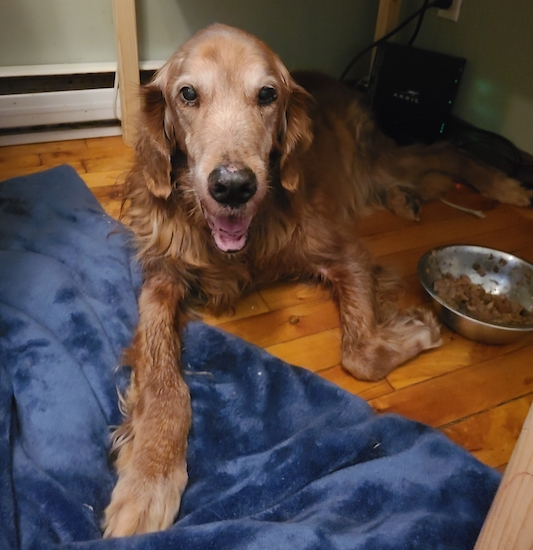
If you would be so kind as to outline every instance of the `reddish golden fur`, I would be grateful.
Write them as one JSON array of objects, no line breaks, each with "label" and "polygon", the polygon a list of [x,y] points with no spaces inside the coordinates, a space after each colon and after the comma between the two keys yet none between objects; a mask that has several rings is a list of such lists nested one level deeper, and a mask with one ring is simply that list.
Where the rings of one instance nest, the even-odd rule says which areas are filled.
[{"label": "reddish golden fur", "polygon": [[[139,301],[140,321],[128,358],[134,373],[124,405],[127,419],[115,435],[119,480],[106,513],[106,536],[120,536],[167,528],[175,517],[186,482],[186,439],[190,424],[190,399],[179,368],[181,330],[193,307],[201,303],[215,313],[227,311],[247,288],[284,277],[301,278],[329,285],[339,308],[343,328],[342,359],[344,367],[360,379],[378,379],[418,352],[440,344],[439,329],[432,314],[418,307],[402,312],[393,303],[395,282],[384,274],[355,238],[357,218],[369,208],[382,205],[405,217],[416,218],[419,201],[435,198],[457,180],[466,181],[488,195],[507,202],[524,205],[531,199],[515,182],[446,146],[398,148],[380,133],[350,91],[321,75],[303,74],[296,77],[307,90],[297,84],[277,57],[259,40],[241,31],[218,25],[202,31],[182,47],[143,90],[144,104],[134,167],[127,178],[124,218],[136,234],[145,280]],[[250,200],[230,207],[214,200],[209,187],[212,172],[222,165],[232,172],[252,174],[257,188]],[[262,87],[275,89],[276,99],[262,103],[257,101]],[[185,87],[194,88],[197,97],[189,100],[182,94]],[[221,251],[219,244],[235,248],[233,253]]]}]

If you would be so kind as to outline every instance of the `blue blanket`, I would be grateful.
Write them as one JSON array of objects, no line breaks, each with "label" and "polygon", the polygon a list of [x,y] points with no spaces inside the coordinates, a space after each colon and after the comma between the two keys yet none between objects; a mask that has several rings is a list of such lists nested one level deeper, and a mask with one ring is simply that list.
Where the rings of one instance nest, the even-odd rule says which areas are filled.
[{"label": "blue blanket", "polygon": [[286,365],[254,346],[201,323],[190,323],[184,336],[184,364],[193,402],[193,425],[189,440],[189,483],[176,524],[167,531],[128,539],[101,540],[101,519],[116,477],[108,457],[110,427],[120,422],[116,391],[127,384],[128,368],[118,368],[122,349],[128,344],[137,319],[136,298],[141,278],[133,258],[129,233],[105,214],[74,170],[66,166],[0,183],[0,549],[6,549],[208,549],[364,549],[471,549],[501,478],[433,429],[395,415],[375,415],[364,401],[304,370]]}]

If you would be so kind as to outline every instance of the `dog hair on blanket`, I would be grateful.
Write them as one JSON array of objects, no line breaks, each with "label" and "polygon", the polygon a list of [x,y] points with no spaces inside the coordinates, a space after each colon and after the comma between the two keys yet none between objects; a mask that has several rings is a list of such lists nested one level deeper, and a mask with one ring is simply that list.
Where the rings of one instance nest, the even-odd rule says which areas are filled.
[{"label": "dog hair on blanket", "polygon": [[383,207],[410,219],[418,218],[419,203],[439,197],[457,181],[464,182],[489,197],[516,205],[528,205],[533,195],[514,180],[446,144],[400,148],[381,133],[352,91],[326,76],[312,73],[290,74],[277,56],[261,41],[243,31],[217,24],[199,32],[177,51],[142,91],[143,103],[134,165],[126,180],[123,218],[135,233],[145,279],[139,300],[139,324],[126,360],[132,368],[131,384],[125,398],[126,420],[115,434],[116,466],[119,478],[105,516],[105,535],[114,537],[165,529],[174,521],[187,480],[186,453],[191,411],[189,392],[180,372],[181,330],[198,304],[215,314],[230,310],[245,290],[283,278],[308,280],[328,286],[338,306],[342,328],[342,366],[357,378],[377,381],[407,359],[441,343],[439,327],[433,314],[420,306],[402,310],[393,302],[395,285],[356,238],[357,219],[371,208]]}]

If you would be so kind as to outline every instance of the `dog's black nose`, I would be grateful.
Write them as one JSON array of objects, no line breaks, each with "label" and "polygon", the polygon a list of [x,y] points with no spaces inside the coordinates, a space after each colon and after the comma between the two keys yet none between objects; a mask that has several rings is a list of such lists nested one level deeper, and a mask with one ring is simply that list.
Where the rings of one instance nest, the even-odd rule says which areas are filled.
[{"label": "dog's black nose", "polygon": [[257,188],[256,176],[250,168],[238,169],[233,169],[227,166],[219,166],[211,172],[208,178],[208,189],[211,196],[219,203],[228,206],[237,207],[249,201],[256,192]]}]

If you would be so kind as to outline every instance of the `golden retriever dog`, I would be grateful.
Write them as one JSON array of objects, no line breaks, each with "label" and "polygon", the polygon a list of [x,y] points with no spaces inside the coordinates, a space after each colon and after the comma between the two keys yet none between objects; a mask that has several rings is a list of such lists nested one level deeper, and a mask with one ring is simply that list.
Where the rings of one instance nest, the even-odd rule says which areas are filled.
[{"label": "golden retriever dog", "polygon": [[356,239],[357,219],[372,206],[383,206],[405,217],[416,218],[420,201],[436,198],[456,181],[463,181],[498,200],[525,206],[532,198],[515,181],[445,145],[400,148],[383,136],[350,90],[324,76],[309,74],[291,76],[278,57],[261,41],[243,31],[217,24],[198,33],[177,51],[142,91],[143,105],[134,165],[125,182],[124,218],[135,234],[145,279],[139,299],[139,324],[126,360],[132,367],[132,381],[124,400],[126,420],[113,437],[118,481],[105,514],[105,536],[122,536],[164,529],[174,522],[187,481],[186,454],[191,415],[190,396],[180,370],[181,331],[193,311],[199,305],[216,314],[230,310],[246,289],[284,278],[312,281],[329,287],[339,309],[342,326],[342,365],[357,378],[376,381],[416,354],[440,344],[439,327],[432,313],[416,306],[403,312],[393,303],[391,280]]}]

